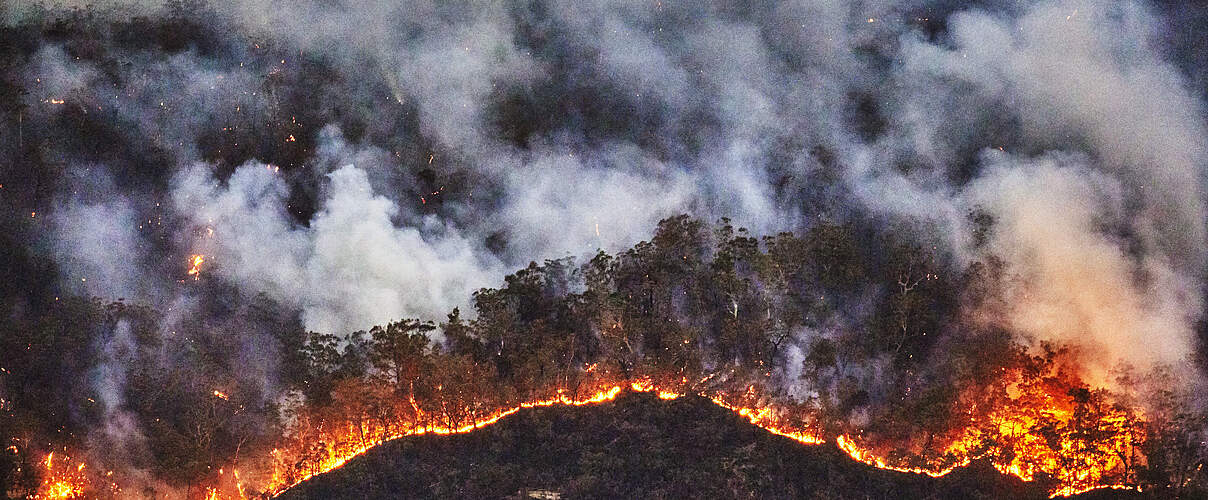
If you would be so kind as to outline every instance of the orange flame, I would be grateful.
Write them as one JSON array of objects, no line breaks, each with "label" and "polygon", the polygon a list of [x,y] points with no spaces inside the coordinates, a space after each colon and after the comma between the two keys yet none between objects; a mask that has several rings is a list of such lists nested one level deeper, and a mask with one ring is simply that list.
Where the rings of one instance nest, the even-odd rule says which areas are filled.
[{"label": "orange flame", "polygon": [[[312,477],[341,467],[349,460],[386,441],[408,436],[427,434],[456,434],[469,432],[492,424],[525,408],[556,406],[580,406],[596,404],[614,400],[623,390],[623,385],[608,385],[583,398],[570,397],[563,389],[556,390],[553,397],[522,403],[510,408],[498,411],[459,427],[447,427],[439,425],[416,426],[386,435],[379,435],[367,440],[356,440],[357,432],[351,427],[342,431],[343,436],[323,440],[327,458],[308,466],[305,472],[291,475],[281,468],[280,464],[287,461],[282,450],[274,450],[274,455],[278,458],[279,468],[273,477],[268,491],[276,495]],[[773,433],[807,444],[818,444],[823,442],[812,429],[796,429],[784,422],[770,409],[753,409],[727,403],[720,395],[710,399],[716,404],[739,414],[752,423]],[[629,383],[629,388],[635,392],[652,393],[662,400],[672,400],[684,396],[682,392],[660,388],[648,377]]]},{"label": "orange flame", "polygon": [[[836,446],[855,460],[883,469],[938,477],[969,464],[973,459],[988,458],[999,471],[1030,482],[1042,473],[1052,481],[1052,497],[1067,496],[1094,489],[1110,488],[1125,489],[1129,486],[1116,483],[1124,466],[1119,457],[1134,446],[1131,435],[1121,435],[1097,446],[1104,447],[1097,459],[1071,463],[1070,456],[1078,456],[1084,444],[1076,443],[1072,433],[1056,441],[1033,430],[1039,419],[1069,425],[1076,418],[1072,405],[1059,403],[1056,397],[1046,396],[994,410],[988,418],[995,423],[989,430],[972,423],[949,442],[941,458],[929,460],[918,458],[889,460],[890,451],[864,446],[859,439],[847,434],[835,436]],[[273,450],[278,465],[267,491],[277,494],[314,476],[340,467],[352,458],[383,442],[411,435],[465,433],[490,425],[525,408],[556,405],[579,406],[614,400],[625,386],[636,392],[653,393],[663,400],[672,400],[689,393],[705,396],[719,406],[736,413],[751,423],[773,433],[811,446],[826,442],[816,423],[794,419],[792,413],[777,409],[760,396],[754,385],[738,396],[708,395],[689,388],[686,378],[671,389],[661,387],[650,378],[641,378],[624,385],[605,385],[583,399],[568,395],[564,389],[555,390],[552,397],[526,402],[490,413],[463,425],[412,424],[391,432],[369,431],[349,423],[342,429],[326,429],[304,446],[319,446],[323,450],[313,455],[325,458],[301,466],[293,453]],[[1137,418],[1117,411],[1102,415],[1094,425],[1122,427],[1137,424]],[[984,446],[983,441],[1007,441],[1007,450],[996,453]],[[411,401],[412,407],[419,415],[415,422],[427,421],[416,402]]]},{"label": "orange flame", "polygon": [[45,470],[45,476],[36,494],[31,497],[36,500],[54,500],[82,498],[88,485],[88,479],[84,472],[85,466],[84,462],[73,464],[70,457],[62,456],[56,461],[54,452],[50,452],[42,462]]},{"label": "orange flame", "polygon": [[[981,416],[940,443],[943,454],[938,458],[907,454],[905,459],[890,450],[867,445],[864,438],[842,433],[833,438],[836,446],[853,459],[880,469],[939,477],[978,459],[987,459],[1000,473],[1012,475],[1029,482],[1045,476],[1052,497],[1064,497],[1099,489],[1138,489],[1123,483],[1129,480],[1128,470],[1143,462],[1129,462],[1137,445],[1132,429],[1141,423],[1140,418],[1115,405],[1088,417],[1085,408],[1079,409],[1076,404],[1046,394],[1027,399],[1020,396]],[[667,388],[646,377],[623,384],[608,383],[578,393],[556,388],[551,396],[484,413],[463,423],[443,424],[433,415],[425,415],[416,401],[409,401],[416,414],[410,423],[395,423],[398,427],[365,429],[348,421],[334,428],[320,424],[315,435],[299,435],[298,449],[273,450],[273,473],[264,482],[267,493],[276,495],[309,478],[342,467],[349,460],[386,441],[414,435],[433,434],[443,435],[466,433],[488,426],[525,408],[590,405],[615,400],[624,389],[651,394],[663,400],[673,400],[688,394],[700,395],[769,432],[810,446],[827,442],[816,422],[795,418],[801,413],[776,407],[752,385],[740,394],[726,393],[706,394],[690,386],[686,377]],[[47,473],[34,500],[82,498],[90,486],[85,465],[51,453],[42,461]],[[217,480],[203,492],[207,500],[246,499],[248,494],[238,471],[219,468]],[[1093,425],[1098,435],[1115,436],[1088,446],[1076,425]],[[216,389],[211,392],[217,399],[230,400],[228,394]],[[1019,391],[1038,390],[1034,386]]]},{"label": "orange flame", "polygon": [[195,280],[199,280],[201,267],[205,260],[204,255],[200,254],[194,254],[189,258],[190,268],[187,272],[187,275],[192,276]]},{"label": "orange flame", "polygon": [[840,449],[856,460],[879,468],[940,477],[977,459],[987,459],[1000,472],[1029,482],[1043,476],[1051,487],[1051,497],[1069,496],[1097,489],[1137,489],[1126,484],[1145,459],[1138,451],[1143,438],[1139,433],[1144,421],[1143,416],[1118,405],[1110,405],[1087,390],[1071,391],[1070,395],[1081,394],[1082,400],[1054,397],[1066,386],[1014,384],[1009,389],[1018,395],[1000,403],[990,411],[979,413],[970,409],[970,422],[949,441],[940,458],[927,461],[916,458],[915,464],[905,460],[891,462],[886,451],[864,446],[850,435],[839,436],[836,441]]},{"label": "orange flame", "polygon": [[[357,444],[350,439],[353,435],[350,428],[343,446],[332,443],[327,444],[327,458],[310,466],[309,470],[299,475],[285,475],[280,469],[275,473],[267,490],[276,495],[312,477],[341,467],[349,460],[386,441],[414,435],[433,434],[444,435],[466,433],[494,423],[525,408],[541,407],[559,405],[578,406],[595,404],[615,399],[623,390],[619,385],[600,390],[583,399],[576,399],[560,391],[551,398],[522,403],[515,407],[499,411],[459,427],[445,427],[440,425],[418,426],[407,428],[399,432],[378,436],[364,444]],[[282,459],[280,450],[274,450],[273,454]]]}]

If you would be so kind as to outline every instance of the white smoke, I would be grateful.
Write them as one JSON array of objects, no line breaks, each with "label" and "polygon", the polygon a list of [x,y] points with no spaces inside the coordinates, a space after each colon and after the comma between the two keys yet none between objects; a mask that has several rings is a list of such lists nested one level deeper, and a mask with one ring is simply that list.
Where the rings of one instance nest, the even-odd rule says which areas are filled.
[{"label": "white smoke", "polygon": [[173,197],[180,211],[192,215],[194,224],[213,229],[213,237],[203,240],[201,251],[210,252],[212,271],[253,291],[264,291],[277,301],[302,310],[305,328],[323,332],[345,332],[408,317],[434,318],[468,301],[473,290],[490,285],[499,274],[497,263],[476,253],[473,244],[437,221],[429,218],[423,227],[397,227],[391,220],[399,211],[394,203],[373,193],[365,172],[349,164],[331,173],[324,205],[307,227],[295,226],[282,209],[288,190],[273,167],[252,164],[239,168],[222,187],[205,166],[197,165],[180,177]]},{"label": "white smoke", "polygon": [[[997,221],[987,254],[1002,258],[1015,285],[1003,291],[1011,308],[1007,324],[1028,339],[1053,341],[1083,349],[1092,377],[1105,382],[1107,370],[1122,362],[1144,370],[1163,365],[1186,367],[1203,301],[1199,285],[1205,261],[1205,223],[1203,173],[1207,140],[1200,102],[1184,87],[1178,71],[1161,59],[1158,49],[1149,43],[1155,32],[1154,20],[1135,3],[1042,2],[1016,19],[979,11],[954,14],[950,20],[951,46],[940,46],[909,37],[903,41],[903,72],[921,83],[913,90],[922,102],[941,107],[941,113],[910,113],[902,116],[912,126],[912,144],[945,145],[946,117],[978,116],[977,106],[1009,111],[998,119],[1018,119],[1029,150],[1006,155],[992,149],[981,157],[982,174],[965,189],[963,201],[934,204],[967,210],[985,208]],[[951,155],[926,149],[928,157],[950,162]],[[1081,144],[1081,154],[1047,154]],[[958,223],[951,233],[963,234]]]},{"label": "white smoke", "polygon": [[1110,384],[1110,371],[1121,363],[1144,370],[1162,366],[1185,367],[1194,346],[1194,322],[1204,304],[1195,277],[1178,272],[1163,254],[1129,255],[1126,243],[1105,229],[1129,224],[1122,185],[1111,177],[1088,168],[1085,158],[1055,155],[1032,160],[1019,160],[995,151],[986,159],[990,167],[985,175],[970,185],[966,193],[969,204],[983,208],[997,221],[986,252],[1004,260],[1010,283],[1002,291],[1008,309],[1004,324],[1029,339],[1050,341],[1080,349],[1087,377],[1100,384]]}]

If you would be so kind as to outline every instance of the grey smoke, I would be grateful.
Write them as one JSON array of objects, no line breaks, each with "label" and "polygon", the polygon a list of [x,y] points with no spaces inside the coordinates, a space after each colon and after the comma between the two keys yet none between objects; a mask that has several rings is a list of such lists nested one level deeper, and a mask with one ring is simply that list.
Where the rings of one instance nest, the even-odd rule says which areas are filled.
[{"label": "grey smoke", "polygon": [[103,336],[102,345],[97,346],[100,362],[95,368],[93,388],[98,396],[97,404],[101,411],[103,426],[97,431],[101,434],[99,442],[105,443],[104,450],[109,461],[128,460],[145,452],[145,438],[135,415],[126,408],[127,372],[133,367],[137,354],[137,348],[130,323],[127,319],[119,319],[110,334]]},{"label": "grey smoke", "polygon": [[[956,11],[929,2],[832,2],[702,6],[623,1],[508,3],[272,2],[248,0],[209,6],[239,35],[284,46],[285,60],[266,67],[241,48],[216,56],[186,50],[168,57],[131,53],[132,68],[151,76],[131,84],[132,99],[116,99],[99,71],[50,47],[24,70],[54,82],[47,92],[91,96],[172,152],[170,198],[185,224],[175,242],[183,253],[206,253],[207,272],[250,294],[262,292],[302,312],[307,329],[341,332],[407,316],[437,319],[479,287],[496,285],[507,270],[534,260],[623,248],[645,238],[658,219],[684,210],[710,220],[725,216],[760,233],[808,228],[819,213],[837,217],[858,210],[914,225],[962,263],[1001,258],[1012,281],[1000,291],[1012,308],[1001,321],[1023,340],[1069,342],[1103,361],[1086,375],[1098,378],[1120,361],[1142,368],[1185,364],[1203,303],[1205,130],[1202,93],[1194,93],[1159,41],[1161,21],[1145,3],[1093,1],[991,2]],[[224,122],[229,107],[261,112],[276,105],[260,84],[264,70],[288,73],[310,54],[329,62],[343,82],[315,98],[357,101],[364,134],[325,127],[305,168],[289,171],[255,161],[231,170],[196,157],[199,130]],[[130,233],[105,228],[102,236],[82,234],[98,219],[127,220],[143,208],[115,189],[115,200],[66,201],[56,223],[59,259],[66,267],[99,275],[97,294],[145,294],[135,284],[154,280],[135,268],[98,271],[102,241],[133,249]],[[466,174],[471,188],[442,196],[439,210],[413,195],[428,189],[419,171]],[[974,249],[967,213],[985,209],[997,221],[988,246]],[[291,215],[289,200],[301,184],[317,193],[317,212],[302,221]],[[108,2],[111,12],[157,14],[168,8],[159,2]],[[528,133],[519,144],[500,129],[501,109],[516,113]],[[946,16],[945,31],[926,34],[927,16]],[[17,18],[38,2],[20,2],[7,16]],[[1127,348],[1138,343],[1155,346],[1150,352]]]},{"label": "grey smoke", "polygon": [[57,238],[54,247],[54,254],[62,269],[66,285],[87,295],[117,298],[155,296],[156,285],[142,282],[137,278],[143,273],[138,267],[145,253],[136,231],[130,230],[148,222],[139,218],[126,200],[118,199],[98,204],[71,203],[55,212],[53,224]]},{"label": "grey smoke", "polygon": [[[950,20],[951,45],[937,46],[909,37],[903,43],[903,69],[926,85],[938,85],[948,97],[963,96],[946,105],[976,115],[974,107],[1005,104],[1019,124],[1012,154],[1001,154],[988,143],[980,160],[984,173],[967,187],[963,208],[986,207],[999,221],[989,253],[1004,259],[1021,284],[1003,292],[1014,308],[1007,322],[1013,329],[1036,339],[1060,341],[1089,351],[1097,380],[1105,381],[1107,369],[1122,361],[1142,370],[1160,366],[1185,366],[1194,343],[1194,324],[1204,306],[1201,287],[1205,252],[1204,168],[1207,141],[1201,101],[1186,88],[1180,75],[1150,42],[1155,37],[1156,22],[1138,3],[1056,2],[1038,4],[1016,19],[975,11],[955,14]],[[916,131],[941,130],[945,126],[933,115],[915,115]],[[924,137],[914,143],[943,144],[942,137]]]}]

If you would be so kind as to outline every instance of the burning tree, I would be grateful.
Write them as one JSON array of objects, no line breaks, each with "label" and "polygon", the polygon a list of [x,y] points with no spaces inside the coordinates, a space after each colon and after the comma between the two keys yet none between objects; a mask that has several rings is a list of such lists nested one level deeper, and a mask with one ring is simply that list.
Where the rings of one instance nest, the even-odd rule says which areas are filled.
[{"label": "burning tree", "polygon": [[[157,335],[155,311],[93,302],[67,302],[58,314],[97,329],[76,329],[61,321],[23,324],[31,334],[0,338],[8,352],[28,352],[0,373],[8,393],[22,396],[4,401],[6,429],[99,396],[88,382],[43,382],[54,372],[51,353],[90,351],[76,347],[106,340],[119,319],[135,324],[131,354],[149,363],[166,354],[179,360],[172,369],[131,371],[122,409],[153,432],[127,448],[158,474],[200,496],[231,498],[276,492],[335,467],[385,441],[414,434],[470,432],[527,407],[608,401],[624,390],[652,392],[665,399],[698,394],[768,430],[803,443],[834,443],[857,460],[889,469],[939,476],[977,459],[1059,494],[1106,486],[1139,487],[1188,495],[1203,488],[1203,416],[1177,392],[1146,389],[1172,386],[1169,375],[1137,374],[1117,386],[1137,388],[1135,395],[1093,387],[1080,378],[1081,353],[1058,345],[1025,346],[1011,333],[967,311],[994,311],[995,263],[975,263],[962,273],[942,273],[949,264],[920,245],[875,238],[883,248],[861,250],[854,240],[857,228],[835,227],[759,240],[722,222],[713,232],[697,221],[678,217],[660,226],[655,239],[614,256],[602,252],[580,266],[568,258],[531,265],[508,277],[500,289],[483,289],[474,295],[475,319],[465,320],[456,309],[440,324],[411,318],[344,335],[302,333],[296,323],[268,315],[269,306],[248,307],[237,313],[277,325],[261,339],[273,349],[274,375],[287,389],[269,394],[252,379],[232,375],[231,355],[248,347],[207,333],[227,326],[178,321],[176,335]],[[77,476],[97,492],[123,479],[109,476],[104,456],[84,448]],[[64,477],[56,451],[54,471],[10,482],[13,491],[35,491]],[[29,397],[38,384],[70,388],[42,403]],[[10,464],[32,456],[23,443],[18,455],[4,454]],[[71,423],[80,435],[97,424],[87,421]],[[823,280],[834,272],[859,282]],[[58,442],[80,446],[84,439],[63,437]],[[52,427],[36,432],[43,438],[60,434]]]}]

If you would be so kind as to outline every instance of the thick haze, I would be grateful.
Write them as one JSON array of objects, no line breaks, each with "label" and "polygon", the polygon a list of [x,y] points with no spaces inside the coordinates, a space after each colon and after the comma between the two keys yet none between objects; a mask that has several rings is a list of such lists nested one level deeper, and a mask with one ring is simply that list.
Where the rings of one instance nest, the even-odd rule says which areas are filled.
[{"label": "thick haze", "polygon": [[[1002,325],[1026,341],[1054,340],[1093,353],[1088,375],[1102,380],[1115,364],[1187,366],[1204,303],[1206,144],[1203,67],[1175,27],[1184,9],[1133,2],[986,2],[956,9],[945,2],[669,2],[284,2],[243,0],[190,8],[155,2],[86,2],[112,18],[193,15],[206,43],[172,48],[126,41],[119,31],[98,34],[95,47],[64,46],[54,39],[41,39],[35,56],[16,65],[29,124],[0,135],[7,144],[52,134],[59,114],[109,123],[111,154],[87,154],[89,145],[50,147],[65,169],[46,205],[28,207],[50,221],[34,246],[55,256],[65,290],[179,306],[182,296],[208,292],[185,275],[189,254],[206,254],[202,280],[220,280],[248,297],[261,293],[296,311],[310,330],[341,333],[409,316],[436,319],[528,261],[620,249],[647,238],[659,219],[684,212],[712,220],[726,216],[757,233],[805,229],[819,221],[867,217],[942,243],[958,265],[995,259],[1003,265],[1002,310],[967,312]],[[0,10],[13,25],[75,3],[15,1]],[[969,212],[987,213],[994,222],[985,241],[977,241]],[[121,335],[104,351],[110,360],[122,357]],[[97,383],[120,383],[120,370]],[[286,153],[257,149],[269,141]]]}]

